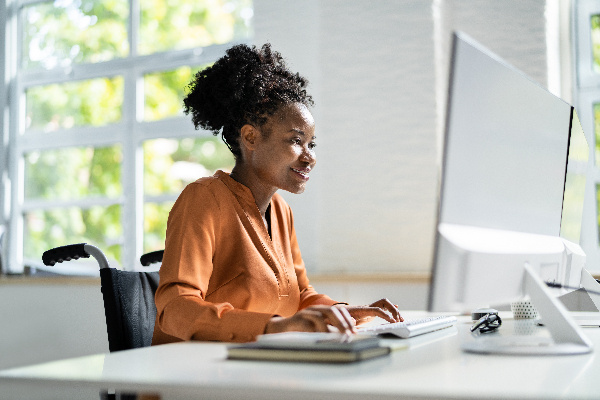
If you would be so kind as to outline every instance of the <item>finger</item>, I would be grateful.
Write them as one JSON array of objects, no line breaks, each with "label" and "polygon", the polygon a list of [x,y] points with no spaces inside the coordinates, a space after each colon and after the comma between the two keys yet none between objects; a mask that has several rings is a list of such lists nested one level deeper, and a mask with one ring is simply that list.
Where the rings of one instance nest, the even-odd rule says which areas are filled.
[{"label": "finger", "polygon": [[402,321],[404,320],[401,315],[398,309],[399,308],[386,298],[384,298],[370,305],[372,306],[384,309],[385,310],[393,317],[395,321]]},{"label": "finger", "polygon": [[398,313],[399,321],[402,322],[404,321],[404,319],[401,314],[399,310],[399,306],[397,304],[393,304],[394,307]]},{"label": "finger", "polygon": [[402,321],[404,320],[399,311],[396,305],[395,305],[388,301],[388,302],[383,305],[383,308],[389,312],[396,321]]},{"label": "finger", "polygon": [[355,324],[356,326],[356,322],[352,316],[345,307],[333,307],[340,313],[340,317],[345,321],[347,326],[348,326],[348,333],[353,333],[355,332],[354,327]]},{"label": "finger", "polygon": [[378,317],[382,318],[391,323],[397,322],[397,321],[388,311],[381,308],[371,308],[372,312]]},{"label": "finger", "polygon": [[342,313],[338,307],[331,307],[324,312],[328,314],[329,322],[332,325],[337,328],[340,332],[345,333],[352,333],[351,324]]},{"label": "finger", "polygon": [[383,319],[391,323],[398,322],[388,311],[378,307],[361,307],[355,311],[361,318],[372,317],[378,317]]},{"label": "finger", "polygon": [[309,312],[316,313],[312,315],[319,315],[327,323],[335,327],[339,330],[342,326],[342,322],[339,320],[340,316],[334,313],[333,308],[335,307],[322,305],[318,305],[316,306],[312,306],[304,310],[303,312]]},{"label": "finger", "polygon": [[344,307],[340,307],[339,310],[342,315],[347,322],[350,327],[351,332],[356,333],[355,329],[356,321],[351,315],[349,311]]}]

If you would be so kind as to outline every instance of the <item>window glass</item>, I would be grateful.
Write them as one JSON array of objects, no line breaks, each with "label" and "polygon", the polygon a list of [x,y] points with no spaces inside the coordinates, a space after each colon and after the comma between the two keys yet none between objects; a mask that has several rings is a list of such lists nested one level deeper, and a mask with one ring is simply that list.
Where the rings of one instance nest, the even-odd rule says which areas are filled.
[{"label": "window glass", "polygon": [[565,184],[561,222],[560,236],[576,243],[580,241],[583,208],[586,182],[586,178],[584,174],[573,174],[567,173],[567,178]]},{"label": "window glass", "polygon": [[175,50],[206,46],[225,43],[248,36],[250,28],[250,21],[252,17],[252,8],[250,0],[206,0],[200,1],[178,0],[146,0],[140,2],[141,11],[138,53],[144,55],[167,50]]},{"label": "window glass", "polygon": [[43,252],[51,248],[67,244],[80,243],[89,243],[98,247],[110,258],[120,262],[121,258],[122,231],[121,224],[121,205],[113,205],[108,207],[96,206],[88,208],[71,207],[46,210],[31,211],[24,215],[24,258],[39,261]]},{"label": "window glass", "polygon": [[34,151],[25,155],[25,199],[79,199],[92,196],[115,197],[122,194],[121,175],[122,150],[120,144],[111,147],[101,148],[66,148],[44,151]]},{"label": "window glass", "polygon": [[144,231],[143,252],[146,253],[153,251],[164,249],[168,215],[174,203],[175,202],[165,202],[163,203],[146,203],[144,206]]},{"label": "window glass", "polygon": [[22,16],[23,50],[22,64],[24,68],[39,68],[50,69],[58,67],[67,67],[75,63],[94,63],[127,56],[129,52],[128,35],[127,30],[129,7],[127,0],[56,0],[25,7]]},{"label": "window glass", "polygon": [[[596,184],[596,210],[600,210],[600,185],[598,184]],[[596,216],[598,230],[598,234],[599,246],[600,244],[600,213],[597,213]]]},{"label": "window glass", "polygon": [[54,84],[29,88],[26,92],[26,117],[25,128],[31,130],[41,130],[48,132],[80,126],[100,126],[117,122],[122,118],[123,91],[123,77],[113,77],[71,82],[63,84]]},{"label": "window glass", "polygon": [[175,139],[157,139],[144,142],[144,193],[148,195],[177,194],[189,183],[203,177],[212,175],[218,169],[229,171],[233,168],[234,162],[232,154],[223,142],[217,137],[210,137]]},{"label": "window glass", "polygon": [[[234,159],[230,151],[219,138],[210,136],[199,138],[169,139],[161,139],[149,140],[144,143],[144,187],[146,196],[159,196],[165,194],[177,195],[188,184],[202,177],[209,176],[219,169],[229,172],[233,168]],[[143,251],[148,252],[164,248],[168,213],[175,202],[165,202],[159,203],[147,202],[144,206],[144,228]]]},{"label": "window glass", "polygon": [[[17,31],[9,43],[18,65],[15,80],[21,91],[10,105],[10,114],[22,117],[6,136],[15,139],[20,168],[11,169],[8,189],[18,194],[15,209],[21,210],[18,232],[9,232],[21,238],[23,247],[9,249],[9,259],[40,260],[41,253],[51,247],[86,241],[96,245],[111,259],[121,263],[121,248],[138,248],[142,243],[145,251],[163,248],[167,216],[177,195],[189,182],[214,173],[215,169],[231,170],[234,164],[233,156],[219,138],[203,132],[192,138],[170,139],[154,139],[159,120],[181,116],[186,88],[195,73],[220,55],[221,47],[204,50],[205,46],[222,45],[226,47],[251,37],[252,0],[66,0],[18,0]],[[125,205],[144,209],[144,238],[138,236],[139,229],[123,230],[121,214]],[[81,140],[105,133],[109,128],[111,137],[101,148]],[[134,164],[128,157],[136,157],[143,150],[143,175],[137,168],[123,169],[123,162]],[[126,147],[131,132],[136,132],[135,148]],[[22,265],[11,265],[5,270],[20,273]],[[52,135],[40,140],[39,149],[34,138],[43,133]],[[145,55],[163,53],[149,63]],[[146,198],[130,198],[141,189]],[[137,191],[123,185],[124,180],[137,186]],[[110,61],[110,67],[88,65]],[[130,265],[136,260],[123,260]],[[140,14],[131,15],[131,8]]]},{"label": "window glass", "polygon": [[199,70],[205,68],[206,66],[191,68],[193,67],[185,66],[175,70],[158,72],[144,75],[144,121],[153,121],[173,116],[182,115],[183,105],[183,100],[185,93],[185,88],[191,80],[193,75]]},{"label": "window glass", "polygon": [[593,105],[594,124],[595,146],[595,162],[596,166],[600,166],[600,102]]},{"label": "window glass", "polygon": [[593,68],[596,73],[600,73],[600,15],[593,15],[591,18],[591,37],[593,60]]}]

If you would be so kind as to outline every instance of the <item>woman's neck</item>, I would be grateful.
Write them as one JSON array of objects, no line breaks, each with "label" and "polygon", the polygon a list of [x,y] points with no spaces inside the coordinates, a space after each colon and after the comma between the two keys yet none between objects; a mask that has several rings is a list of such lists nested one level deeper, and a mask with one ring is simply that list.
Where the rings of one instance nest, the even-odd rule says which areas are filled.
[{"label": "woman's neck", "polygon": [[233,169],[230,175],[231,178],[249,188],[255,200],[257,206],[262,217],[265,218],[267,209],[273,196],[277,190],[277,188],[273,188],[267,187],[263,184],[260,181],[256,175],[242,165],[236,163],[236,165]]}]

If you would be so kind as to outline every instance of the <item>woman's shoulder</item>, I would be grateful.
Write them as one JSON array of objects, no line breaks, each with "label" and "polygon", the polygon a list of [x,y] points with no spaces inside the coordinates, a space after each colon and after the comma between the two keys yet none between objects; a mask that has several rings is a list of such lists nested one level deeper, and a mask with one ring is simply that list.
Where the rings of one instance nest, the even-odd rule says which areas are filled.
[{"label": "woman's shoulder", "polygon": [[227,200],[224,185],[219,183],[219,180],[214,177],[204,177],[188,184],[179,195],[170,213],[185,215],[189,218],[193,218],[199,221],[212,215],[220,214],[222,206]]},{"label": "woman's shoulder", "polygon": [[202,177],[191,183],[187,186],[197,187],[195,188],[202,187],[209,187],[220,181],[218,177],[215,175],[210,176]]},{"label": "woman's shoulder", "polygon": [[199,197],[218,198],[225,188],[222,182],[215,176],[209,176],[200,178],[195,181],[190,183],[184,188],[179,197],[182,201],[184,199],[191,198],[198,199]]}]

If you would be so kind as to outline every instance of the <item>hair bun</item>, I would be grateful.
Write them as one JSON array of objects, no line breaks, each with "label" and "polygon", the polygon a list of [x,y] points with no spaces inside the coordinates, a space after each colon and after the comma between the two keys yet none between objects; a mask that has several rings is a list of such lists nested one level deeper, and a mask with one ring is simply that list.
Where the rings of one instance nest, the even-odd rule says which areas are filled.
[{"label": "hair bun", "polygon": [[184,112],[192,115],[192,121],[196,129],[202,128],[212,131],[215,135],[222,131],[224,141],[236,157],[241,156],[238,143],[239,129],[245,124],[250,123],[260,126],[283,105],[296,102],[309,106],[313,105],[312,97],[305,92],[308,81],[297,73],[292,73],[287,67],[281,54],[271,49],[271,45],[267,43],[259,49],[254,46],[236,45],[227,50],[225,55],[209,67],[198,72],[188,86],[188,93],[184,100]]}]

